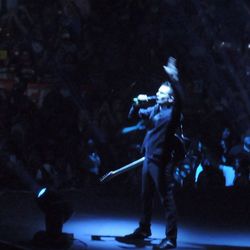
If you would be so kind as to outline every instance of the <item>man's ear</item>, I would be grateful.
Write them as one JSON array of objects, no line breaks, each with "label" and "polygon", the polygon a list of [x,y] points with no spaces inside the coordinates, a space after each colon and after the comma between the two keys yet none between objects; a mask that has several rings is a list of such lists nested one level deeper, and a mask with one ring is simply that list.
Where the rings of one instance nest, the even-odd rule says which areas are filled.
[{"label": "man's ear", "polygon": [[175,98],[172,94],[169,98],[169,102],[172,103],[175,101]]}]

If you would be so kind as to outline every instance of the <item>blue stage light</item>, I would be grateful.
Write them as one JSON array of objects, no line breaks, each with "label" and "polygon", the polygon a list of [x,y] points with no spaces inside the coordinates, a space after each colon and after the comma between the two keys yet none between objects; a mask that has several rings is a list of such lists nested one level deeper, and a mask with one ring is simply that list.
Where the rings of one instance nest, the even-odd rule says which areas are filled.
[{"label": "blue stage light", "polygon": [[37,196],[37,198],[39,198],[46,192],[47,188],[42,188],[39,192]]}]

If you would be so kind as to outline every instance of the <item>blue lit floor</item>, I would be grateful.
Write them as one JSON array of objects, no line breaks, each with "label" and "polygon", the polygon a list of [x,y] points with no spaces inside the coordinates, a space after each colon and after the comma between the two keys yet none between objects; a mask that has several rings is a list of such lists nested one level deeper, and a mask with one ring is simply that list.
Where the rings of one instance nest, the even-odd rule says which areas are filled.
[{"label": "blue lit floor", "polygon": [[[143,247],[146,249],[151,249],[153,245],[158,243],[164,234],[164,224],[157,220],[153,222],[151,238],[143,243],[137,245],[122,243],[116,240],[114,236],[122,236],[133,231],[137,225],[137,219],[132,217],[125,217],[121,216],[111,217],[104,217],[99,215],[92,217],[86,216],[74,218],[68,223],[65,226],[65,231],[74,232],[75,238],[82,240],[87,244],[89,249],[140,249]],[[250,230],[246,231],[239,229],[241,228],[233,229],[227,229],[221,230],[214,228],[209,228],[198,226],[183,225],[180,223],[178,243],[178,249],[235,249],[250,249]],[[91,236],[98,236],[95,240],[91,240]]]},{"label": "blue lit floor", "polygon": [[[139,214],[139,209],[136,209],[137,203],[133,203],[131,200],[121,201],[116,197],[104,196],[100,195],[92,196],[91,200],[86,200],[88,197],[84,194],[74,192],[69,195],[72,200],[75,200],[76,212],[72,217],[64,226],[64,232],[73,233],[76,240],[69,250],[75,250],[90,249],[94,250],[109,249],[131,249],[135,250],[140,249],[152,249],[152,246],[158,243],[164,234],[164,224],[161,220],[161,215],[157,212],[152,223],[152,237],[144,242],[136,244],[127,244],[119,241],[115,238],[132,232],[137,226]],[[249,219],[244,223],[244,216],[229,223],[226,220],[232,215],[230,214],[218,222],[213,216],[209,214],[210,207],[204,219],[201,215],[197,217],[194,213],[188,212],[179,218],[178,246],[176,249],[190,250],[195,249],[221,250],[250,249],[250,234]],[[27,243],[37,231],[44,229],[43,220],[43,215],[34,202],[30,193],[20,192],[8,192],[0,196],[0,240],[23,246],[27,249],[37,249]],[[54,249],[48,247],[45,249]]]}]

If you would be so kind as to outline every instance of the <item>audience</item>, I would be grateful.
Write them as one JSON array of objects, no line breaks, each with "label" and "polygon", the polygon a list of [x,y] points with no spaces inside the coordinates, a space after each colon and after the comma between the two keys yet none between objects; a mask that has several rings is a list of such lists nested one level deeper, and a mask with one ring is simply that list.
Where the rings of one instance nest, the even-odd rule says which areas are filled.
[{"label": "audience", "polygon": [[[12,2],[2,12],[0,18],[0,81],[9,81],[13,83],[12,90],[0,88],[0,142],[1,156],[13,154],[21,161],[38,181],[58,188],[73,187],[81,187],[79,178],[89,183],[96,181],[101,174],[134,160],[139,157],[138,149],[140,141],[131,138],[129,132],[125,132],[127,112],[132,97],[142,89],[146,92],[152,90],[152,83],[159,83],[165,77],[157,70],[164,62],[166,54],[179,49],[182,73],[187,90],[197,98],[192,98],[189,103],[198,127],[196,132],[192,125],[187,128],[194,138],[188,151],[186,159],[177,167],[175,175],[178,186],[183,188],[221,186],[225,185],[220,165],[231,167],[235,170],[234,186],[249,186],[249,136],[245,136],[243,143],[237,146],[236,137],[228,126],[218,128],[223,132],[218,135],[218,130],[214,135],[217,145],[206,138],[207,127],[203,125],[211,121],[212,112],[208,91],[215,93],[217,101],[215,109],[224,111],[232,107],[236,116],[244,111],[244,104],[241,100],[234,105],[227,99],[218,99],[219,92],[216,87],[208,88],[209,82],[217,79],[216,72],[224,76],[218,84],[235,87],[226,74],[228,70],[221,62],[218,55],[227,51],[234,66],[246,65],[245,72],[240,72],[243,85],[247,87],[249,58],[249,25],[239,18],[233,24],[233,31],[237,33],[237,25],[243,25],[245,31],[243,36],[239,33],[236,39],[230,40],[230,31],[225,28],[226,24],[221,19],[220,12],[234,11],[233,4],[228,4],[224,11],[214,3],[205,8],[205,13],[212,23],[221,23],[214,29],[215,37],[210,37],[203,31],[202,22],[198,22],[199,15],[193,15],[187,23],[188,14],[196,13],[194,6],[180,6],[159,0],[154,3],[147,1],[117,1],[112,6],[95,1],[60,0],[54,1],[34,1],[21,0]],[[39,105],[33,102],[27,94],[27,89],[30,83],[49,84],[51,90]],[[0,180],[8,179],[2,160],[1,165]],[[247,129],[239,125],[238,137]],[[203,57],[209,48],[212,52],[212,57]],[[140,131],[135,133],[143,133],[144,124],[140,124]],[[240,11],[241,5],[237,4],[236,12]],[[240,122],[235,118],[232,126]],[[214,62],[214,67],[210,67],[210,62]],[[189,33],[199,34],[191,37]],[[176,14],[181,18],[176,21]],[[162,14],[166,11],[168,18]],[[201,5],[207,4],[201,0]],[[171,43],[172,39],[177,45]],[[203,48],[199,42],[204,43]]]}]

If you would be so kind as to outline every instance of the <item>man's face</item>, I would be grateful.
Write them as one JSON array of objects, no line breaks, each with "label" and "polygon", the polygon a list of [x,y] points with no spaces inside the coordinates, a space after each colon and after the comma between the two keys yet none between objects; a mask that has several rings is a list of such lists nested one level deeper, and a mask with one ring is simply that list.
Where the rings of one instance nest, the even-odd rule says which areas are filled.
[{"label": "man's face", "polygon": [[171,87],[164,85],[162,85],[158,90],[158,92],[156,94],[157,99],[157,103],[161,105],[166,105],[174,102],[173,91]]}]

